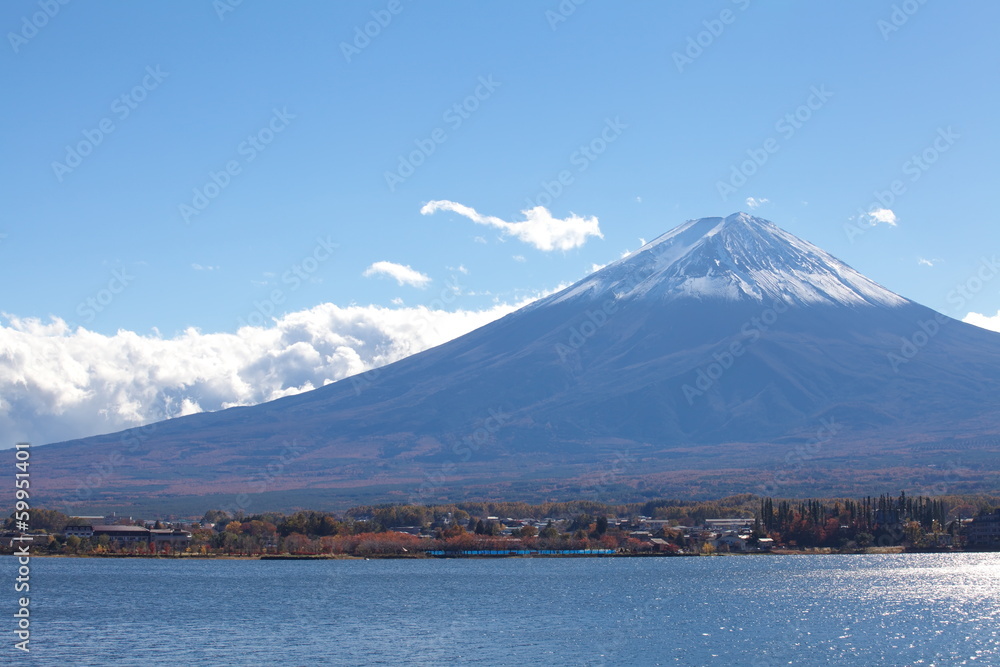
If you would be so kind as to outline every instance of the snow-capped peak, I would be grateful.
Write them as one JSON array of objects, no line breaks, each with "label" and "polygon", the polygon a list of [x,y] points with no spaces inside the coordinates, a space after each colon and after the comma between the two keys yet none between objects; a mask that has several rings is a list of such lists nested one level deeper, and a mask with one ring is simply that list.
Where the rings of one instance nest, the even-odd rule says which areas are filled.
[{"label": "snow-capped peak", "polygon": [[618,261],[607,266],[551,298],[553,303],[588,294],[613,294],[617,299],[644,296],[669,299],[680,298],[769,301],[780,300],[790,303],[899,306],[909,302],[874,282],[819,248],[781,229],[771,222],[739,211],[725,218],[713,217],[687,221]]}]

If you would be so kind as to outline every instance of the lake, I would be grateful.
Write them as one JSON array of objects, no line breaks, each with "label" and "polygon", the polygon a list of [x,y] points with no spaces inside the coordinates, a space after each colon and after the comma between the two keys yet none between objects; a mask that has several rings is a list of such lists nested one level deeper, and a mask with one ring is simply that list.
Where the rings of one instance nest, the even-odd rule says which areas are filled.
[{"label": "lake", "polygon": [[[917,554],[903,555],[746,556],[682,558],[566,558],[562,559],[265,561],[31,558],[31,655],[25,664],[126,665],[498,664],[649,665],[907,665],[1000,664],[1000,554]],[[12,620],[8,614],[2,656],[15,656]],[[3,558],[5,577],[13,582],[17,561]],[[6,584],[8,610],[17,604],[10,586]]]}]

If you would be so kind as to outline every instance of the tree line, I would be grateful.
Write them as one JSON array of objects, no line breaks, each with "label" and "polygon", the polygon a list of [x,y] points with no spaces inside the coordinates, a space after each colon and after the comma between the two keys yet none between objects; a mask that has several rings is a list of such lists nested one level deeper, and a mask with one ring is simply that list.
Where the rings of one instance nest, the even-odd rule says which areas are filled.
[{"label": "tree line", "polygon": [[[961,519],[992,511],[1000,502],[1000,496],[968,496],[912,497],[902,493],[851,499],[779,499],[742,494],[716,500],[655,500],[643,503],[610,504],[588,501],[531,504],[518,502],[472,502],[436,505],[375,505],[355,507],[341,514],[310,510],[248,514],[213,509],[183,524],[192,534],[189,552],[199,554],[232,554],[299,553],[364,555],[409,554],[434,549],[508,549],[514,539],[531,548],[573,549],[606,548],[638,552],[657,548],[631,534],[643,525],[641,516],[661,520],[653,534],[672,545],[668,550],[691,549],[694,545],[684,528],[701,525],[708,518],[742,518],[752,520],[751,544],[767,536],[780,548],[826,547],[846,550],[876,546],[904,545],[916,548],[929,548],[960,540]],[[65,554],[146,553],[148,544],[119,545],[106,538],[83,539],[61,535],[73,518],[54,510],[32,509],[31,531],[43,533],[45,541],[36,541],[36,550]],[[5,531],[14,531],[13,514],[4,524]],[[530,525],[520,525],[525,518],[534,520]],[[508,526],[509,517],[519,521]]]}]

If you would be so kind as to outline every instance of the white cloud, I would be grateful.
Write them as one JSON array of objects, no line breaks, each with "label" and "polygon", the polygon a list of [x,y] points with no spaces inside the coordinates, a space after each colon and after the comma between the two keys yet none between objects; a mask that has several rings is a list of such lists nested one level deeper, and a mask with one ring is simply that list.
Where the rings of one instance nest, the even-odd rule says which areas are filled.
[{"label": "white cloud", "polygon": [[867,214],[865,214],[871,224],[876,225],[874,224],[884,223],[893,226],[897,226],[897,216],[891,209],[883,208],[871,209]]},{"label": "white cloud", "polygon": [[400,286],[405,285],[421,288],[426,287],[431,281],[430,277],[413,269],[408,265],[403,265],[386,261],[380,261],[372,264],[361,274],[366,277],[384,275],[395,279]]},{"label": "white cloud", "polygon": [[192,327],[170,339],[123,330],[109,336],[81,328],[73,329],[58,317],[49,322],[7,315],[7,325],[0,320],[0,429],[7,444],[23,440],[39,444],[120,430],[169,417],[242,405],[250,405],[306,391],[397,360],[452,339],[516,310],[539,297],[534,294],[515,303],[501,303],[483,310],[442,311],[423,307],[338,306],[328,303],[286,315],[267,327],[244,327],[233,333],[203,333]]},{"label": "white cloud", "polygon": [[941,261],[937,259],[927,259],[922,257],[918,257],[917,261],[918,265],[932,267]]},{"label": "white cloud", "polygon": [[192,263],[191,268],[197,271],[214,271],[219,269],[219,266],[206,265],[202,265],[197,263]]},{"label": "white cloud", "polygon": [[526,258],[522,255],[513,255],[512,258],[515,262],[523,263],[526,262]]},{"label": "white cloud", "polygon": [[428,215],[440,210],[450,211],[468,218],[476,223],[497,228],[542,251],[565,250],[581,247],[591,235],[603,239],[597,217],[584,218],[573,214],[564,219],[554,218],[545,207],[538,206],[521,212],[525,217],[525,221],[509,222],[493,216],[482,215],[472,208],[455,202],[444,200],[436,200],[428,203],[421,208],[421,214]]},{"label": "white cloud", "polygon": [[484,237],[480,236],[475,236],[472,240],[476,243],[482,244],[486,244],[488,243],[486,239]]},{"label": "white cloud", "polygon": [[751,196],[746,199],[746,204],[750,209],[755,209],[764,204],[769,203],[769,199],[765,198],[755,198]]},{"label": "white cloud", "polygon": [[997,314],[992,316],[971,312],[963,318],[964,322],[989,330],[1000,332],[1000,309]]}]

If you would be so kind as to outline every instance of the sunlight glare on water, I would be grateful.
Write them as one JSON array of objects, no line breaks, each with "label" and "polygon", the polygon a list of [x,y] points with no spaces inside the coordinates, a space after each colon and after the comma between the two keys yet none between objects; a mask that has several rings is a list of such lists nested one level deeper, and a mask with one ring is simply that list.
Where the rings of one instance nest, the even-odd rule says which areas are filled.
[{"label": "sunlight glare on water", "polygon": [[457,560],[196,561],[41,558],[33,561],[32,599],[33,661],[37,664],[105,665],[115,662],[151,665],[196,664],[422,664],[749,665],[907,665],[1000,664],[1000,554],[915,554],[911,555]]}]

